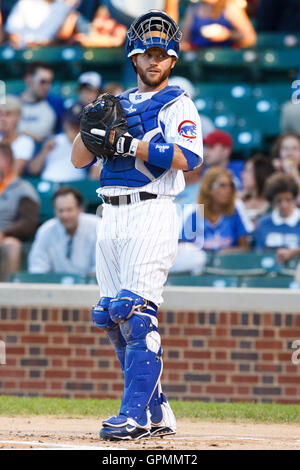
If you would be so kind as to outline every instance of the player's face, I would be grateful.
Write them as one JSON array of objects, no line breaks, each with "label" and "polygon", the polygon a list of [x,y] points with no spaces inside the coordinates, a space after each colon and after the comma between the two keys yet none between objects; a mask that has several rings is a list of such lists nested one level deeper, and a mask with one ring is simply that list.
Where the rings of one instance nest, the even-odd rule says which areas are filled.
[{"label": "player's face", "polygon": [[54,207],[56,216],[65,228],[68,233],[74,233],[78,225],[78,220],[79,216],[82,211],[82,209],[78,204],[76,199],[73,194],[69,194],[61,195],[56,198]]},{"label": "player's face", "polygon": [[290,216],[292,214],[293,210],[295,207],[295,200],[292,193],[288,192],[283,192],[274,197],[274,205],[277,210],[282,218],[286,218]]},{"label": "player's face", "polygon": [[157,47],[148,48],[143,54],[138,54],[132,57],[133,62],[136,68],[139,79],[140,91],[152,91],[164,88],[167,84],[168,78],[176,62],[176,58],[169,56],[164,49]]}]

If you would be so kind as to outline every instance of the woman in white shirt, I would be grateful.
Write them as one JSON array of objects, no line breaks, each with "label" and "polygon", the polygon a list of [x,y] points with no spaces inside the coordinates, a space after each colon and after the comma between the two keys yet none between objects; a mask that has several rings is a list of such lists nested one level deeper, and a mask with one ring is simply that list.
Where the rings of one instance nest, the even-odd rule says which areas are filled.
[{"label": "woman in white shirt", "polygon": [[12,95],[6,95],[6,103],[0,105],[0,141],[4,141],[11,146],[12,152],[15,160],[14,163],[14,171],[17,176],[21,176],[23,173],[26,165],[31,159],[33,157],[35,146],[34,140],[30,137],[24,134],[20,134],[18,131],[18,125],[21,117],[22,105],[20,99]]}]

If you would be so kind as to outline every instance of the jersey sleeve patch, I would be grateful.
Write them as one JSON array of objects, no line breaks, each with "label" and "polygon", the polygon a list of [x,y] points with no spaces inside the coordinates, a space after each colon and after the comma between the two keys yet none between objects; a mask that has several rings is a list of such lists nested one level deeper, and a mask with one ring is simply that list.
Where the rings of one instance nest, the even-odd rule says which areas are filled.
[{"label": "jersey sleeve patch", "polygon": [[180,123],[178,127],[178,134],[182,137],[186,138],[187,140],[191,140],[196,139],[197,135],[197,127],[195,123],[193,121],[189,120],[185,120]]}]

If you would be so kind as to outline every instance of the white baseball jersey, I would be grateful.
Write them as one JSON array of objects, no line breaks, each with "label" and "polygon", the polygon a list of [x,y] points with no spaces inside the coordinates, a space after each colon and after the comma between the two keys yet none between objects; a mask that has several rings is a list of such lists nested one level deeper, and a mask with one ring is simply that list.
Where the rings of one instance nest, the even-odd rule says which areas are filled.
[{"label": "white baseball jersey", "polygon": [[[163,107],[159,114],[159,120],[163,130],[165,141],[168,143],[176,143],[200,156],[198,166],[200,166],[203,160],[203,149],[201,125],[199,114],[192,100],[186,95],[182,95],[179,99],[169,105]],[[171,169],[160,178],[142,187],[136,188],[112,187],[106,186],[103,188],[99,188],[98,193],[108,196],[125,195],[141,191],[145,191],[150,193],[174,197],[184,189],[185,183],[183,171]],[[156,92],[150,92],[142,93],[137,92],[129,94],[129,99],[132,104],[139,103],[152,97]],[[187,129],[187,133],[183,132]]]}]

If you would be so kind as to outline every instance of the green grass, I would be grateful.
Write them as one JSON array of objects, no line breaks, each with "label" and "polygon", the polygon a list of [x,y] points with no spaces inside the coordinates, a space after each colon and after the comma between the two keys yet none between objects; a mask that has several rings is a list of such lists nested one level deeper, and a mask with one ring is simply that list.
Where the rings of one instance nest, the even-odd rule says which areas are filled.
[{"label": "green grass", "polygon": [[[177,419],[190,419],[194,421],[201,420],[236,422],[277,423],[300,423],[300,405],[259,404],[247,403],[209,403],[199,402],[169,401]],[[63,417],[87,417],[102,418],[114,414],[118,411],[120,404],[120,400],[75,399],[28,397],[0,396],[0,416],[16,416],[53,415]]]}]

